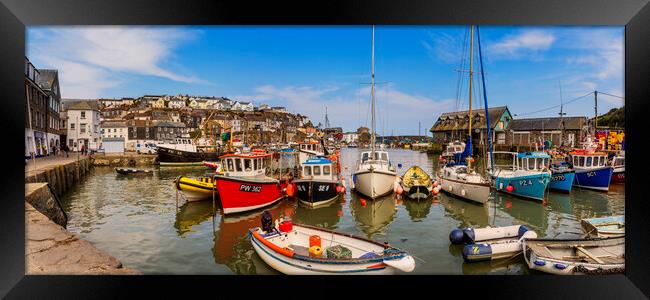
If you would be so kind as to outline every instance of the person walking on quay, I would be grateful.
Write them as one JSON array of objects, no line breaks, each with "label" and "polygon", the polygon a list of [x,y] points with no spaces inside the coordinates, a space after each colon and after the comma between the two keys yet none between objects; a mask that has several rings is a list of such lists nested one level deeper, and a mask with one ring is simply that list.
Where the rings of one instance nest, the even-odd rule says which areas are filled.
[{"label": "person walking on quay", "polygon": [[85,156],[85,146],[83,143],[81,146],[81,155],[84,156]]},{"label": "person walking on quay", "polygon": [[69,148],[67,144],[63,144],[63,151],[65,152],[65,156],[66,158],[69,157]]}]

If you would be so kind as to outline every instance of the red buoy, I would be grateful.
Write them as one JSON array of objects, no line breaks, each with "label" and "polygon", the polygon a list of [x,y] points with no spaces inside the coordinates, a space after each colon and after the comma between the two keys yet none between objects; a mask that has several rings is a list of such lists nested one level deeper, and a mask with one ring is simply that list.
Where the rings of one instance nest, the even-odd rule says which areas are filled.
[{"label": "red buoy", "polygon": [[510,185],[509,184],[506,188],[506,191],[510,193],[512,193],[514,190],[514,186]]},{"label": "red buoy", "polygon": [[360,202],[362,207],[365,207],[366,205],[366,200],[362,198],[361,197]]}]

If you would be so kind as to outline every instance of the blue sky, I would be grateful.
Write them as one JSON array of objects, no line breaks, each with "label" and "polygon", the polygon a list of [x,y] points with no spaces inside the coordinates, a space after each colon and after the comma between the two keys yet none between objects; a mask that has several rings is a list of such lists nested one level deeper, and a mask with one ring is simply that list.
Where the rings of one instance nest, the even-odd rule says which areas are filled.
[{"label": "blue sky", "polygon": [[[331,126],[341,126],[349,132],[361,125],[369,125],[371,50],[371,26],[136,26],[67,26],[63,27],[29,27],[27,34],[27,55],[37,68],[54,68],[60,71],[61,91],[63,98],[107,98],[136,97],[146,94],[225,96],[232,99],[287,107],[289,111],[308,115],[314,123],[323,122],[327,105]],[[480,28],[489,107],[507,105],[512,113],[524,117],[558,116],[559,108],[533,113],[560,104],[560,85],[564,102],[596,90],[623,97],[624,27],[533,27],[487,26]],[[422,123],[422,135],[441,113],[458,109],[467,109],[467,71],[459,72],[461,60],[470,56],[465,46],[468,26],[377,26],[375,30],[375,70],[378,111],[377,132],[388,134],[418,134],[418,122]],[[568,103],[564,108],[568,116],[593,116],[593,95]],[[623,105],[623,99],[599,95],[599,113]],[[463,75],[461,91],[459,95],[459,74]],[[483,103],[473,102],[475,108]]]}]

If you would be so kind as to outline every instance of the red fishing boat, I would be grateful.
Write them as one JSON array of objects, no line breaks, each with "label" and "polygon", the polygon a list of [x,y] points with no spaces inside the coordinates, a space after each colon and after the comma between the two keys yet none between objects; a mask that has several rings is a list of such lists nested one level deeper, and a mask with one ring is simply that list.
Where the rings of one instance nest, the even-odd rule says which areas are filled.
[{"label": "red fishing boat", "polygon": [[266,176],[266,159],[272,155],[262,152],[256,151],[252,153],[236,154],[227,154],[219,157],[225,173],[215,175],[216,182],[219,193],[222,206],[222,210],[224,214],[230,214],[253,210],[274,204],[284,198],[283,190],[279,180]]}]

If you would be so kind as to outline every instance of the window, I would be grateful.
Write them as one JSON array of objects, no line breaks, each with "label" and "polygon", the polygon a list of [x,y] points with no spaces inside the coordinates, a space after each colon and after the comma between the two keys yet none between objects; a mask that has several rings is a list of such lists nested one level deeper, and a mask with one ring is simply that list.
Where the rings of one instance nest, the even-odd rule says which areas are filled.
[{"label": "window", "polygon": [[243,160],[244,162],[244,170],[247,171],[252,171],[251,166],[251,160],[249,159],[245,159]]},{"label": "window", "polygon": [[254,170],[258,170],[258,159],[253,159],[253,168]]},{"label": "window", "polygon": [[85,119],[85,111],[81,111],[80,113],[80,117],[81,119]]},{"label": "window", "polygon": [[320,166],[313,166],[313,173],[316,177],[317,176],[321,174],[320,170]]},{"label": "window", "polygon": [[311,167],[309,166],[304,166],[304,172],[305,174],[303,175],[310,176],[311,176]]},{"label": "window", "polygon": [[82,123],[80,123],[80,133],[85,133],[86,131],[86,124]]},{"label": "window", "polygon": [[258,165],[261,170],[264,166],[263,161],[263,159],[261,158],[257,158],[258,162]]},{"label": "window", "polygon": [[241,160],[240,158],[236,158],[235,160],[235,164],[236,170],[237,172],[241,172],[242,171],[242,167]]},{"label": "window", "polygon": [[233,160],[232,159],[228,159],[226,160],[227,162],[227,167],[228,171],[233,172],[234,170]]},{"label": "window", "polygon": [[586,165],[584,166],[588,167],[592,166],[592,157],[590,156],[591,157],[587,157],[586,160]]},{"label": "window", "polygon": [[388,161],[388,157],[387,153],[381,153],[381,159],[385,161]]},{"label": "window", "polygon": [[578,165],[580,166],[584,166],[585,161],[585,157],[583,156],[579,156],[579,161]]},{"label": "window", "polygon": [[74,140],[73,139],[69,139],[69,146],[72,147],[74,143]]},{"label": "window", "polygon": [[328,165],[324,166],[323,167],[323,175],[330,175],[331,171],[331,167]]}]

